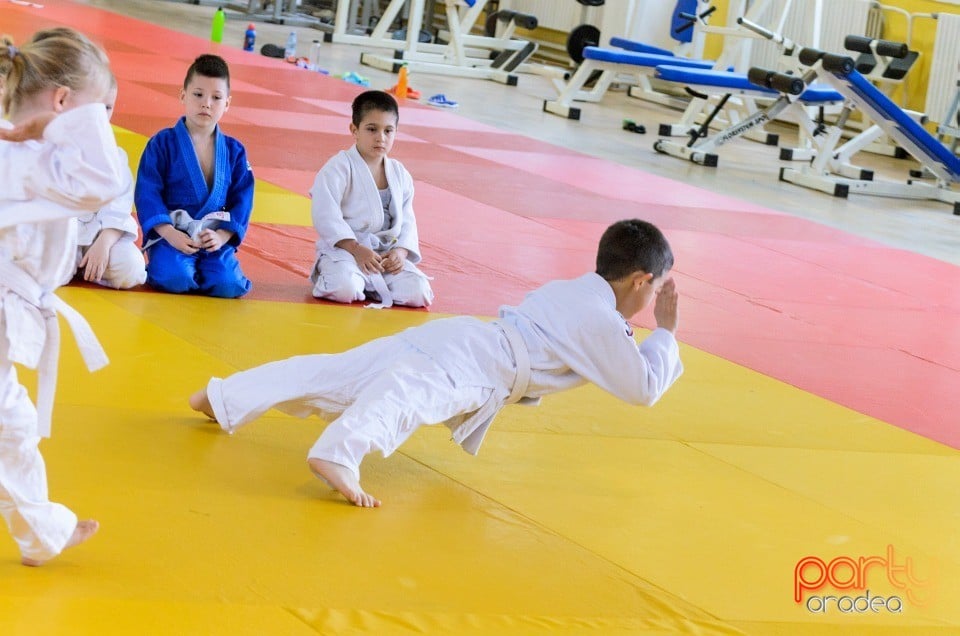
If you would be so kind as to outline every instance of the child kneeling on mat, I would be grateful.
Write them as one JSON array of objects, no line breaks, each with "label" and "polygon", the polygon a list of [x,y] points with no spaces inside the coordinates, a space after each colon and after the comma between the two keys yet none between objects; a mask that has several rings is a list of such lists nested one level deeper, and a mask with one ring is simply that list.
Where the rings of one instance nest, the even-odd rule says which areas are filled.
[{"label": "child kneeling on mat", "polygon": [[251,283],[242,273],[236,252],[247,231],[253,205],[254,177],[243,146],[239,141],[222,133],[218,124],[230,105],[230,78],[227,63],[219,56],[206,54],[198,57],[188,69],[180,96],[186,111],[174,127],[162,130],[148,141],[140,161],[135,191],[135,202],[148,258],[147,283],[157,289],[173,293],[195,292],[216,297],[235,298],[250,291]]},{"label": "child kneeling on mat", "polygon": [[399,161],[389,158],[398,124],[399,111],[396,99],[382,91],[366,91],[353,100],[350,128],[355,140],[354,146],[333,156],[318,173],[310,193],[313,222],[319,236],[316,259],[311,275],[313,297],[347,303],[372,298],[383,308],[394,304],[424,308],[432,303],[433,295],[428,278],[415,266],[421,259],[416,221],[413,209],[414,186],[411,176]]},{"label": "child kneeling on mat", "polygon": [[[442,422],[452,430],[453,439],[471,454],[476,454],[493,419],[506,404],[538,400],[542,396],[590,382],[632,404],[653,405],[683,372],[675,332],[678,326],[678,294],[669,273],[674,259],[668,242],[655,226],[640,220],[623,220],[607,228],[600,241],[595,271],[575,279],[551,282],[528,294],[519,307],[504,306],[493,323],[466,316],[436,320],[340,353],[298,356],[239,372],[225,379],[213,378],[189,399],[191,407],[216,421],[230,433],[274,407],[302,418],[313,413],[332,420],[308,454],[308,464],[315,473],[357,506],[377,507],[380,501],[360,488],[359,467],[365,455],[376,449],[388,457],[421,425]],[[626,320],[653,302],[657,328],[638,345]]]}]

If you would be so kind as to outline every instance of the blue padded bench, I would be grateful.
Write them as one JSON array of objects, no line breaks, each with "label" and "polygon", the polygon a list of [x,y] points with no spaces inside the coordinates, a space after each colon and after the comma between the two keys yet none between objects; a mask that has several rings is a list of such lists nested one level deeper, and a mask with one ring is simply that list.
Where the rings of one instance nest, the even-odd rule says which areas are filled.
[{"label": "blue padded bench", "polygon": [[680,67],[703,69],[712,69],[714,64],[708,61],[687,59],[649,53],[641,53],[624,50],[598,47],[585,47],[583,53],[585,59],[616,64],[654,68],[661,65],[668,64]]},{"label": "blue padded bench", "polygon": [[685,58],[677,58],[672,51],[633,40],[619,37],[612,37],[610,40],[610,46],[621,49],[633,52],[650,54],[661,55],[677,59],[687,59]]},{"label": "blue padded bench", "polygon": [[854,70],[850,74],[830,73],[841,82],[835,84],[840,91],[846,85],[851,91],[851,99],[856,102],[861,109],[892,138],[906,148],[919,160],[929,167],[939,177],[948,181],[960,182],[960,159],[880,90],[858,71]]}]

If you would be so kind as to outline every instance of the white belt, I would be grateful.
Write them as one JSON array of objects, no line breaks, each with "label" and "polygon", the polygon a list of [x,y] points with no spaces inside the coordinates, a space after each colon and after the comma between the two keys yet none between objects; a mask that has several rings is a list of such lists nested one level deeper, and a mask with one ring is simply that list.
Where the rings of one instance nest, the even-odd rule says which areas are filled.
[{"label": "white belt", "polygon": [[531,369],[529,352],[520,333],[513,325],[500,321],[494,321],[504,334],[513,352],[517,370],[511,392],[507,400],[507,404],[512,404],[518,402],[526,395],[531,377]]},{"label": "white belt", "polygon": [[380,272],[367,275],[374,289],[380,297],[380,303],[366,305],[370,308],[389,308],[394,304],[392,295],[383,276]]},{"label": "white belt", "polygon": [[[232,219],[230,213],[226,211],[218,211],[210,212],[200,219],[194,219],[186,210],[178,209],[170,212],[170,224],[176,229],[186,234],[194,241],[198,240],[200,232],[207,229],[217,230],[222,223],[228,222]],[[144,251],[159,241],[164,240],[160,237],[156,237],[146,242],[140,251]]]},{"label": "white belt", "polygon": [[0,294],[7,290],[21,298],[38,313],[45,326],[46,336],[38,359],[15,346],[19,322],[12,324],[7,315],[5,336],[10,344],[10,360],[38,370],[37,408],[38,414],[38,433],[44,437],[50,437],[53,402],[56,387],[60,341],[60,332],[57,314],[63,316],[72,332],[88,369],[94,371],[107,365],[108,358],[89,325],[82,315],[49,290],[43,289],[31,276],[9,261],[0,260]]}]

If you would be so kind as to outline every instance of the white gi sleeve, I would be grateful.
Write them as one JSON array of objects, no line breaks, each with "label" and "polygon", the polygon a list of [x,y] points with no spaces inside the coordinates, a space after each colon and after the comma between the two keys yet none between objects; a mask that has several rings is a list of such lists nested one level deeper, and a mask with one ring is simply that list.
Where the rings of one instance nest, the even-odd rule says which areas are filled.
[{"label": "white gi sleeve", "polygon": [[121,165],[115,139],[109,124],[104,104],[88,104],[60,114],[47,125],[43,137],[43,143],[24,142],[8,147],[4,159],[0,164],[0,183],[4,184],[1,198],[8,201],[29,201],[39,197],[60,204],[69,210],[60,210],[48,205],[49,218],[12,219],[0,218],[0,226],[4,227],[26,221],[35,222],[64,217],[64,213],[74,210],[82,212],[96,211],[123,192],[123,173],[130,173],[127,165]]}]

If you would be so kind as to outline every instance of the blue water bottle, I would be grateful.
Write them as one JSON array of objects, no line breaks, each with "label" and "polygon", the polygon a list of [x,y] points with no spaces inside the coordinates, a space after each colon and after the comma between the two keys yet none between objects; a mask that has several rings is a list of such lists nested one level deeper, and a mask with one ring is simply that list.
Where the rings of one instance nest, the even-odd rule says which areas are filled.
[{"label": "blue water bottle", "polygon": [[244,39],[243,50],[248,51],[254,51],[255,47],[256,34],[255,25],[250,23],[245,33]]},{"label": "blue water bottle", "polygon": [[297,32],[291,31],[288,37],[284,53],[285,58],[289,59],[296,56],[297,38]]}]

